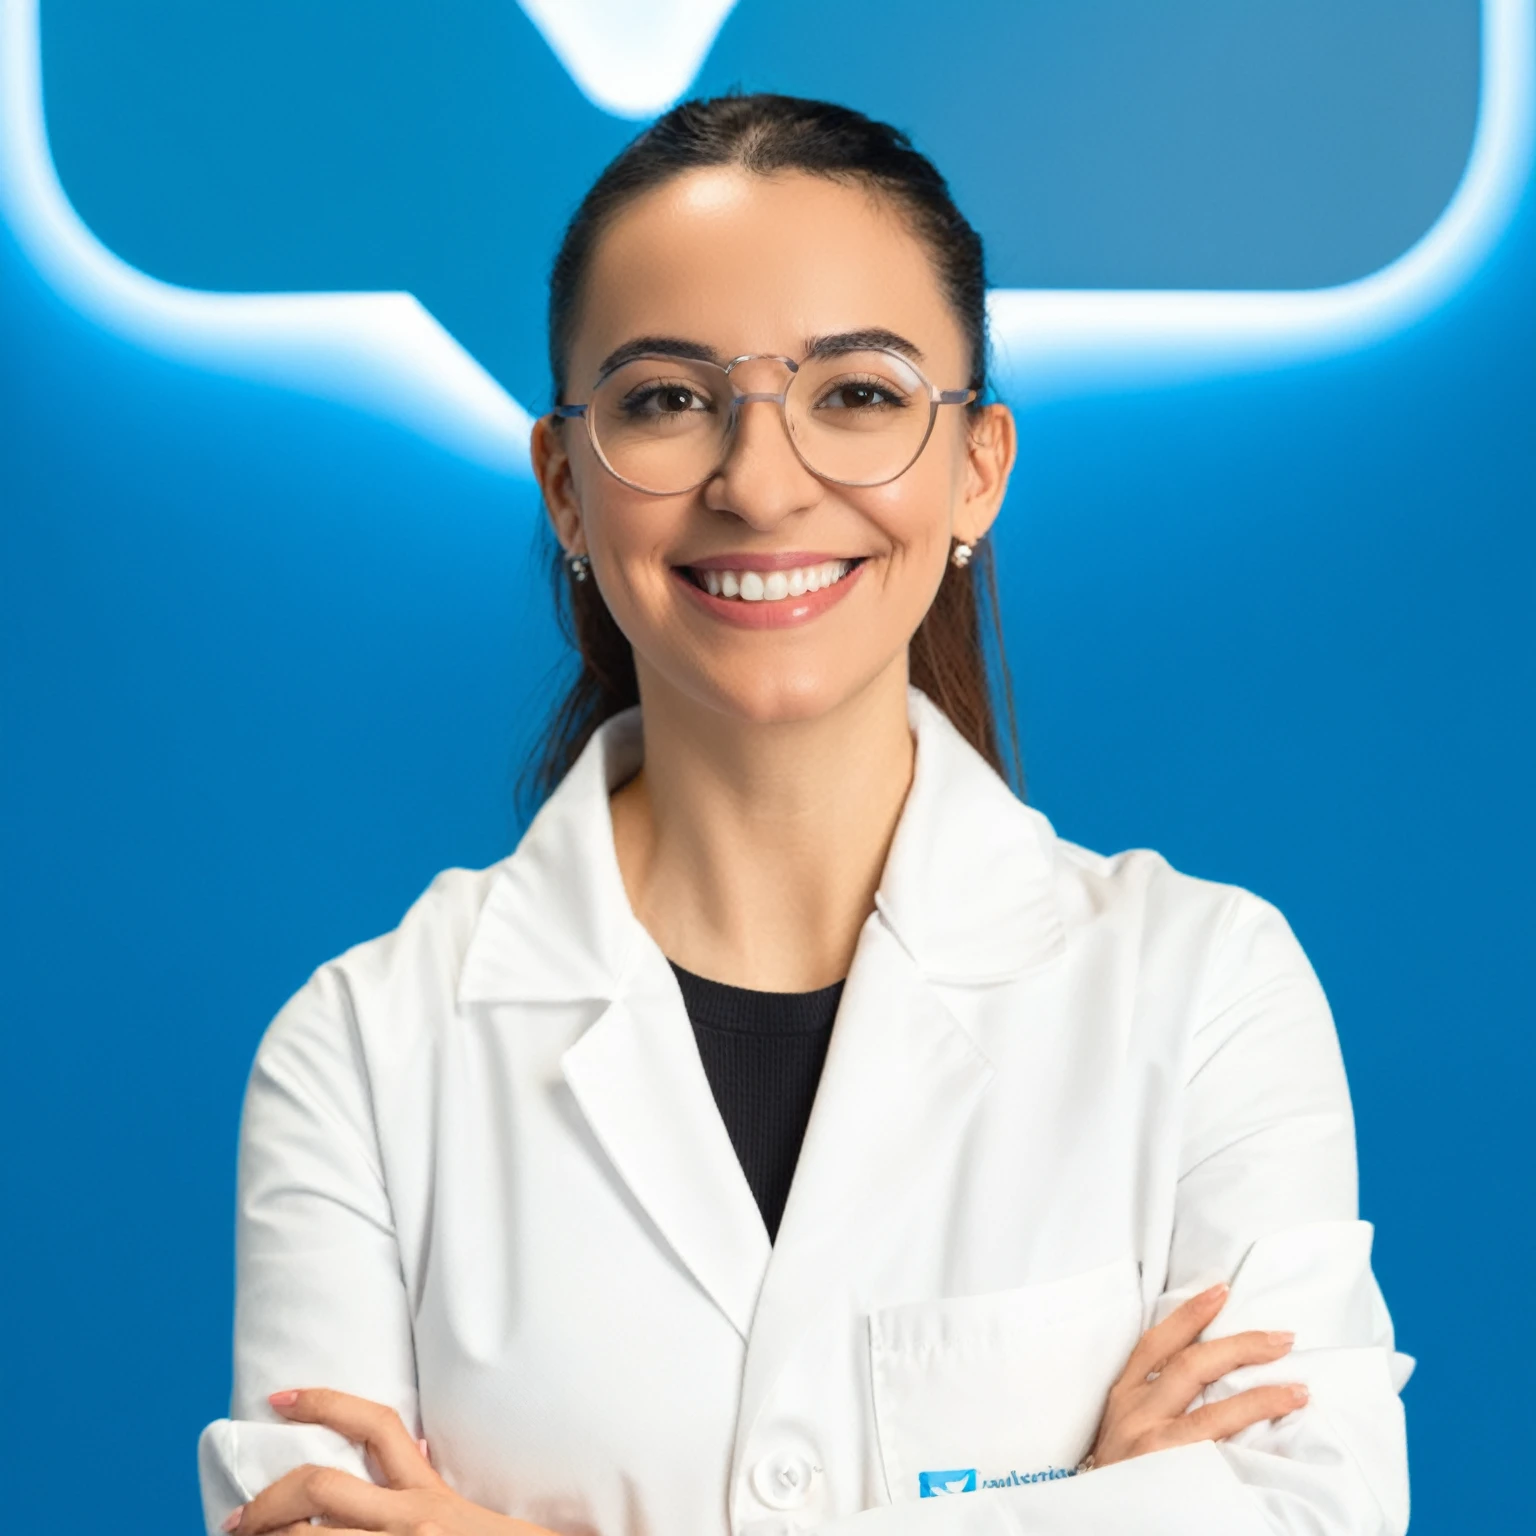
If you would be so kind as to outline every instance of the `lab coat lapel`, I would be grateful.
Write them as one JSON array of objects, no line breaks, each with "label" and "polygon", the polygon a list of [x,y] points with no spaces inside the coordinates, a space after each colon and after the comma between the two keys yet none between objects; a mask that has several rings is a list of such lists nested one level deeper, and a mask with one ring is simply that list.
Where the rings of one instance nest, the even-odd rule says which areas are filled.
[{"label": "lab coat lapel", "polygon": [[881,919],[874,915],[864,929],[842,1000],[823,1075],[754,1322],[746,1369],[738,1434],[747,1436],[780,1371],[817,1314],[829,1304],[855,1305],[870,1277],[880,1273],[894,1248],[908,1242],[931,1248],[933,1222],[944,1210],[961,1137],[990,1082],[993,1069],[922,976]]},{"label": "lab coat lapel", "polygon": [[935,1252],[935,1230],[952,1203],[966,1131],[992,1080],[993,1066],[943,1000],[941,986],[988,987],[1011,982],[1054,963],[1066,945],[1056,894],[1054,835],[1045,819],[1019,801],[930,701],[914,689],[909,708],[917,744],[914,778],[876,897],[876,909],[861,933],[782,1224],[762,1288],[748,1352],[737,1446],[743,1447],[782,1370],[824,1307],[862,1308],[887,1276],[907,1265],[902,1255]]},{"label": "lab coat lapel", "polygon": [[641,753],[639,712],[631,710],[603,726],[535,819],[519,847],[497,872],[464,958],[458,994],[461,1005],[599,1003],[594,1021],[561,1057],[562,1074],[597,1144],[593,1152],[607,1160],[667,1245],[744,1338],[748,1332],[770,1245],[761,1217],[715,1104],[676,982],[665,958],[632,913],[614,854],[608,794],[637,767]]},{"label": "lab coat lapel", "polygon": [[666,1241],[742,1336],[748,1336],[770,1250],[769,1237],[714,1100],[676,982],[663,956],[655,950],[630,979],[622,995],[562,1058],[562,1071],[599,1144]]}]

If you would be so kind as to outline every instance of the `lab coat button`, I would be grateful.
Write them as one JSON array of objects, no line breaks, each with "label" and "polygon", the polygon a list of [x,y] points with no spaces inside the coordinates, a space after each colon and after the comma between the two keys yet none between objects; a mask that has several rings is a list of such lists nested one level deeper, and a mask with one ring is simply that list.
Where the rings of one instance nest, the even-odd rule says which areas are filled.
[{"label": "lab coat button", "polygon": [[779,1510],[798,1508],[806,1502],[815,1470],[806,1458],[796,1453],[784,1451],[768,1456],[757,1463],[752,1474],[752,1485],[758,1496],[768,1507]]}]

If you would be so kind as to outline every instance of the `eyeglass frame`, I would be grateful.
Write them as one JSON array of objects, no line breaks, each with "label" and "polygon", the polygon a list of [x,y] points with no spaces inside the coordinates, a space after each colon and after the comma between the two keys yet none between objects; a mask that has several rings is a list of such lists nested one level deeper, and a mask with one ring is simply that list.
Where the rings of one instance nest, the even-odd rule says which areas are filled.
[{"label": "eyeglass frame", "polygon": [[[689,485],[673,491],[656,491],[623,477],[611,464],[598,440],[589,411],[591,402],[556,405],[549,414],[560,420],[581,418],[586,426],[588,439],[601,465],[620,483],[643,494],[658,496],[682,495],[697,489],[718,474],[728,460],[742,405],[751,402],[777,403],[784,432],[797,459],[809,473],[826,483],[857,488],[871,488],[892,483],[912,468],[927,446],[941,405],[969,405],[980,397],[975,388],[942,390],[933,384],[911,360],[887,347],[859,348],[863,352],[878,352],[898,359],[929,390],[930,418],[921,440],[910,459],[895,474],[878,481],[844,481],[818,471],[807,460],[795,440],[787,414],[787,394],[802,363],[781,354],[742,354],[721,365],[708,359],[663,352],[646,352],[624,358],[599,374],[588,393],[597,391],[617,370],[648,359],[704,364],[724,373],[733,390],[720,460],[702,477]],[[737,390],[729,375],[740,364],[754,361],[772,361],[784,364],[792,377],[780,393]]]}]

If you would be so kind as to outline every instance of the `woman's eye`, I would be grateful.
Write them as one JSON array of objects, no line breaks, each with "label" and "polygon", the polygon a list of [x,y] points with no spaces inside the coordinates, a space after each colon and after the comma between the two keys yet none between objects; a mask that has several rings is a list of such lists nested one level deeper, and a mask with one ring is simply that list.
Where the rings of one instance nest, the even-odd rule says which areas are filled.
[{"label": "woman's eye", "polygon": [[905,406],[905,400],[888,387],[872,382],[844,382],[826,391],[818,402],[818,408],[829,409],[869,410]]},{"label": "woman's eye", "polygon": [[626,411],[632,415],[667,416],[681,415],[696,411],[708,411],[709,403],[697,391],[687,385],[660,384],[632,392],[625,402]]}]

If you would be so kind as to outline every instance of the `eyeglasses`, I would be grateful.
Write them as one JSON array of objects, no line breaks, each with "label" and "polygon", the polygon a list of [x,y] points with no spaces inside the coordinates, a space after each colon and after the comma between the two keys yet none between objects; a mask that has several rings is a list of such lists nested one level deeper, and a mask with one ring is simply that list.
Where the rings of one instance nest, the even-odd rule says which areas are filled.
[{"label": "eyeglasses", "polygon": [[[775,354],[744,354],[723,365],[660,352],[627,358],[598,377],[587,403],[556,406],[555,417],[584,419],[593,448],[605,468],[625,485],[652,495],[675,495],[697,488],[724,467],[744,403],[777,403],[794,453],[814,476],[839,485],[866,487],[889,483],[912,466],[928,442],[940,405],[967,405],[978,397],[974,389],[939,390],[910,361],[891,351],[871,347],[796,360]],[[749,361],[783,364],[791,376],[781,393],[739,390],[730,375]]]}]

